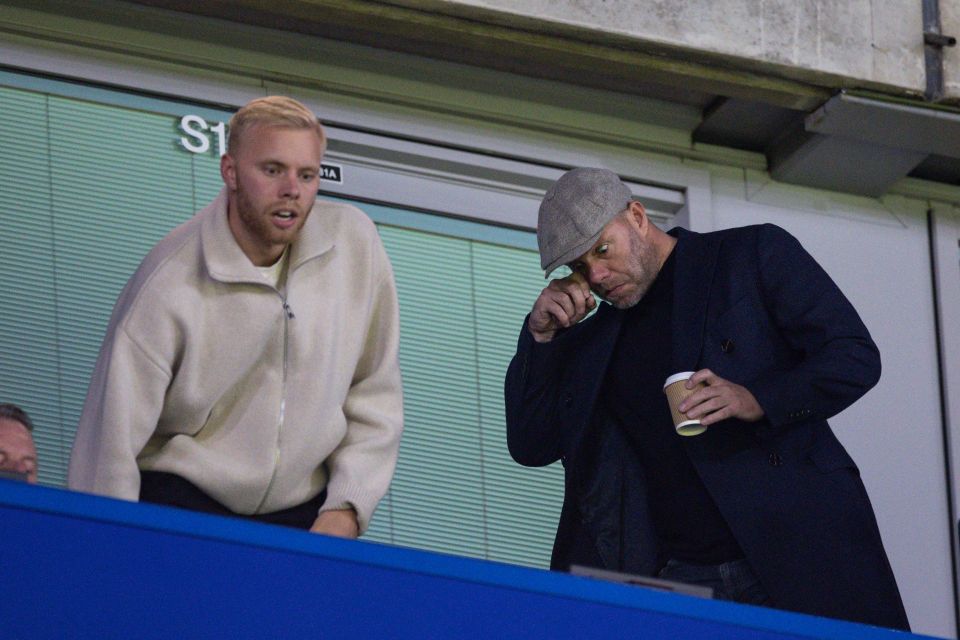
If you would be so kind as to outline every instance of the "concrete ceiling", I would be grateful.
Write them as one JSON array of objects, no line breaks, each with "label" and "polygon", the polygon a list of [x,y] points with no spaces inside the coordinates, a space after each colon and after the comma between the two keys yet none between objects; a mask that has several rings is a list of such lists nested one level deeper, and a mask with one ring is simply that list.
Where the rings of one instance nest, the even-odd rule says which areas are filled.
[{"label": "concrete ceiling", "polygon": [[904,176],[960,186],[960,110],[931,105],[914,96],[895,96],[845,89],[846,80],[828,77],[787,77],[787,72],[678,47],[627,40],[616,35],[518,20],[508,23],[480,12],[460,16],[414,8],[411,3],[364,0],[273,0],[270,4],[254,0],[129,0],[137,4],[344,41],[667,101],[701,110],[702,122],[692,133],[692,141],[764,153],[772,176],[781,181],[879,197]]}]

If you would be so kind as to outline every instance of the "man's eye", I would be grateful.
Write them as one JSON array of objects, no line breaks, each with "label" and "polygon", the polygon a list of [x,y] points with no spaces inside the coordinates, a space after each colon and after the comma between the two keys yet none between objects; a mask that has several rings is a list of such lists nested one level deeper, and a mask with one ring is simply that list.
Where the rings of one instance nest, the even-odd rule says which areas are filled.
[{"label": "man's eye", "polygon": [[301,179],[306,182],[310,182],[314,180],[317,176],[318,174],[311,172],[307,172],[302,174],[301,175]]},{"label": "man's eye", "polygon": [[606,243],[601,245],[596,248],[595,253],[599,255],[603,255],[607,253],[608,249],[608,243],[607,245]]},{"label": "man's eye", "polygon": [[279,171],[277,167],[268,165],[268,166],[264,167],[264,172],[268,175],[272,176],[277,174],[280,172]]}]

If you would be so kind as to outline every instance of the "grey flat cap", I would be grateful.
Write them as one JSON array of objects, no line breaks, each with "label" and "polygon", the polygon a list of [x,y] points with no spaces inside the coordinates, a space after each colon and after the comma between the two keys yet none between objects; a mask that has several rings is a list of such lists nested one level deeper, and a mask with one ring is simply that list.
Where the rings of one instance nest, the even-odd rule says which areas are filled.
[{"label": "grey flat cap", "polygon": [[604,227],[618,214],[627,208],[632,198],[630,190],[611,170],[595,168],[578,168],[566,172],[546,192],[539,209],[537,235],[541,264],[546,277],[559,266],[570,262],[585,253],[598,239]]}]

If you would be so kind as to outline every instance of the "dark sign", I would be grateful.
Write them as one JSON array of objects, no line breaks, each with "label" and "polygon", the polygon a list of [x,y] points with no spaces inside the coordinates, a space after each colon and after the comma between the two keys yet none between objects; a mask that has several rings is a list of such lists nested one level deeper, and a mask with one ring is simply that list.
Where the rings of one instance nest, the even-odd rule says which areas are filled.
[{"label": "dark sign", "polygon": [[343,174],[341,165],[326,163],[321,163],[321,175],[322,181],[339,184],[343,184]]}]

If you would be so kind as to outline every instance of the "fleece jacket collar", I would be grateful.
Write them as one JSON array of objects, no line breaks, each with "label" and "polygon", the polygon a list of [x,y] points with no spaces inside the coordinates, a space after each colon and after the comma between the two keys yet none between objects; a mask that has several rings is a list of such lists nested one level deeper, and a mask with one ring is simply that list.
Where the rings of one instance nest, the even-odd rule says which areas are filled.
[{"label": "fleece jacket collar", "polygon": [[[211,277],[222,282],[232,282],[263,283],[263,278],[236,241],[229,227],[227,215],[227,190],[225,186],[214,201],[201,212],[201,240],[204,262]],[[324,254],[334,247],[331,234],[324,233],[322,208],[318,202],[314,206],[296,241],[291,245],[289,271],[292,272],[305,262]]]}]

